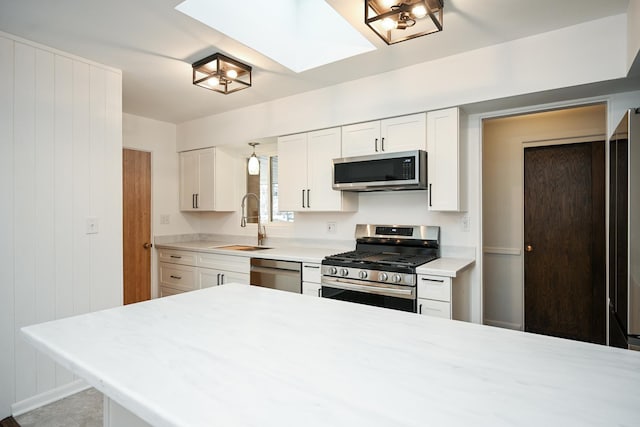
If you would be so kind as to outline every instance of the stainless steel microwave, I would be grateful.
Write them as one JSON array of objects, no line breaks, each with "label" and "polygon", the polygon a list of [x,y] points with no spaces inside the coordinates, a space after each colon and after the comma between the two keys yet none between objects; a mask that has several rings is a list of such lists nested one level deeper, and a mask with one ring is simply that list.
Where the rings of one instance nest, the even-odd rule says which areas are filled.
[{"label": "stainless steel microwave", "polygon": [[333,159],[333,189],[345,191],[369,191],[392,190],[427,190],[427,152],[422,150],[377,154],[373,155]]}]

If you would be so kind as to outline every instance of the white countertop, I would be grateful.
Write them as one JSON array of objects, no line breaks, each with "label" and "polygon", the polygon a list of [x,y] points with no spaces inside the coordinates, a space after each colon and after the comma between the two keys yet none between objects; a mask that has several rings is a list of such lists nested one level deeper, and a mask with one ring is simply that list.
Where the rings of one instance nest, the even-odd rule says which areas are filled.
[{"label": "white countertop", "polygon": [[[326,256],[354,249],[347,247],[338,247],[334,248],[284,245],[266,245],[269,249],[253,251],[232,250],[221,248],[224,246],[236,244],[232,242],[197,240],[192,241],[156,244],[156,248],[162,248],[213,253],[258,258],[279,259],[283,260],[313,263],[320,263]],[[460,272],[473,264],[474,259],[443,257],[418,267],[417,273],[454,277]]]},{"label": "white countertop", "polygon": [[[197,240],[193,241],[159,244],[156,245],[157,248],[165,248],[181,250],[196,251],[257,258],[279,259],[283,260],[316,263],[320,263],[325,256],[345,251],[352,250],[352,248],[340,247],[342,248],[321,248],[302,246],[285,246],[281,245],[275,246],[265,245],[266,249],[253,251],[233,250],[221,248],[224,246],[238,244],[234,242],[206,241]],[[239,245],[246,245],[244,242]]]},{"label": "white countertop", "polygon": [[22,328],[28,341],[114,400],[154,426],[421,426],[637,426],[640,421],[640,353],[636,352],[368,306],[243,285],[230,284]]}]

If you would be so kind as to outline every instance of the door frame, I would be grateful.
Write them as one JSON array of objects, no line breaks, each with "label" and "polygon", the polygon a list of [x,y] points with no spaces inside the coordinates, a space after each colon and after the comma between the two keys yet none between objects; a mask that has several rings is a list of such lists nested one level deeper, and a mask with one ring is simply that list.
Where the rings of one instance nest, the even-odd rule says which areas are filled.
[{"label": "door frame", "polygon": [[[151,299],[157,298],[159,295],[157,272],[158,268],[157,263],[157,257],[155,247],[155,243],[153,242],[154,234],[155,215],[154,210],[155,206],[154,199],[154,152],[151,150],[122,145],[122,150],[127,149],[142,152],[149,153],[150,157],[150,234],[152,246],[151,251],[150,275],[151,281],[150,285]],[[122,243],[124,249],[124,239]],[[124,284],[124,277],[123,279],[123,286]]]},{"label": "door frame", "polygon": [[[483,216],[484,202],[482,197],[484,185],[483,178],[484,124],[485,120],[538,113],[549,111],[581,107],[600,104],[604,105],[606,113],[606,135],[600,135],[599,140],[605,139],[605,253],[608,258],[609,248],[608,242],[609,236],[607,224],[609,220],[609,207],[607,202],[609,198],[609,136],[611,132],[612,95],[593,97],[512,108],[479,113],[469,116],[468,124],[470,132],[477,132],[478,148],[478,210],[477,214],[478,234],[478,244],[477,261],[480,302],[479,310],[481,324],[510,328],[511,324],[498,324],[490,321],[493,319],[485,319],[484,278],[485,249],[483,231],[484,220]],[[609,267],[607,259],[605,273],[606,298],[603,304],[606,310],[609,296],[608,291],[608,275]],[[524,300],[524,260],[522,256],[522,272],[521,285],[523,304]],[[541,145],[553,145],[553,140],[545,141],[526,141],[531,144],[537,143]],[[522,307],[520,325],[524,331],[524,305]],[[524,217],[521,217],[521,229],[524,234]],[[608,316],[606,316],[607,339],[608,343]],[[523,146],[521,159],[524,163],[524,148]],[[522,194],[522,201],[524,204],[524,194]],[[573,140],[573,138],[565,138],[565,140]],[[582,140],[573,142],[588,142]],[[473,141],[469,139],[469,144]],[[524,180],[524,171],[522,177]]]}]

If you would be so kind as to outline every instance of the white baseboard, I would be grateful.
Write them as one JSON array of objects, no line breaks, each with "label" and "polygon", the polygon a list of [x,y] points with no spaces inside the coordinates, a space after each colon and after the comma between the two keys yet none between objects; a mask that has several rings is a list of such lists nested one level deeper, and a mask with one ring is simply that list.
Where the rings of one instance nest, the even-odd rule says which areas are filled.
[{"label": "white baseboard", "polygon": [[84,390],[91,386],[81,379],[78,379],[72,382],[40,394],[36,395],[15,403],[11,405],[12,415],[14,416],[18,416],[27,412]]},{"label": "white baseboard", "polygon": [[484,319],[484,324],[486,325],[515,330],[523,330],[521,324],[501,321],[488,319]]}]

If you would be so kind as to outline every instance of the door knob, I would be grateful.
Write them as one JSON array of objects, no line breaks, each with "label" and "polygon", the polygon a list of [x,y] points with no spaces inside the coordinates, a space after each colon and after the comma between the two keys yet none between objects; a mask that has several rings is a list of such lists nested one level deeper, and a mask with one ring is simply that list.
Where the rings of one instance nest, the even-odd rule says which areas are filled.
[{"label": "door knob", "polygon": [[533,250],[533,249],[532,245],[526,245],[525,250],[527,252],[532,252]]},{"label": "door knob", "polygon": [[144,249],[148,249],[152,247],[152,244],[147,242],[143,244]]}]

